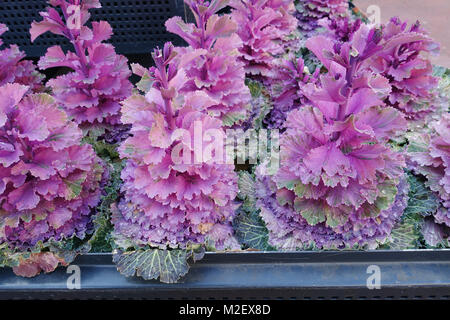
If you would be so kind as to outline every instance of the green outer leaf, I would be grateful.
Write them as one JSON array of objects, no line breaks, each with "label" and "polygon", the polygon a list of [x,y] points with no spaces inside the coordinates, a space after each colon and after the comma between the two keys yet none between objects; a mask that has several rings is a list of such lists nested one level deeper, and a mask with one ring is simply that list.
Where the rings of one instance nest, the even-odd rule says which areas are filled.
[{"label": "green outer leaf", "polygon": [[192,251],[178,249],[172,250],[150,249],[145,250],[139,249],[139,250],[124,252],[119,252],[115,254],[113,259],[116,264],[118,271],[126,277],[136,276],[141,277],[146,280],[158,279],[159,278],[161,282],[168,283],[175,283],[182,277],[187,274],[189,267],[187,260],[192,256]]},{"label": "green outer leaf", "polygon": [[439,198],[436,194],[426,187],[425,183],[418,177],[410,173],[408,175],[408,180],[410,187],[408,205],[405,210],[405,214],[420,214],[423,216],[427,216],[435,213],[439,206]]},{"label": "green outer leaf", "polygon": [[402,250],[416,248],[424,248],[428,247],[425,242],[422,235],[422,230],[424,223],[424,216],[429,216],[435,213],[439,206],[439,198],[430,190],[426,186],[422,178],[414,175],[410,172],[407,172],[407,179],[410,186],[408,196],[409,196],[408,205],[403,214],[402,219],[394,228],[391,233],[389,241],[381,248],[387,248],[395,250]]},{"label": "green outer leaf", "polygon": [[388,247],[393,250],[401,250],[417,248],[418,244],[419,244],[421,235],[417,228],[417,222],[411,217],[406,217],[403,221],[398,224],[392,231],[390,236],[390,240],[388,244]]},{"label": "green outer leaf", "polygon": [[28,259],[32,253],[52,252],[58,259],[62,259],[64,261],[60,261],[62,265],[67,265],[73,262],[74,259],[79,255],[88,253],[90,249],[90,245],[91,244],[74,236],[73,237],[60,241],[51,240],[45,243],[40,241],[33,247],[26,251],[22,251],[9,248],[7,243],[0,244],[0,267],[17,267],[21,261]]},{"label": "green outer leaf", "polygon": [[10,249],[6,243],[2,243],[4,244],[0,244],[0,267],[11,267],[18,266],[19,264],[19,259],[22,255],[22,253],[18,252],[14,252],[14,251]]},{"label": "green outer leaf", "polygon": [[63,259],[67,265],[68,264],[72,263],[78,255],[87,253],[90,251],[91,247],[90,243],[80,239],[76,237],[71,238],[61,242],[50,242],[49,247],[50,251],[57,255],[58,257]]},{"label": "green outer leaf", "polygon": [[[257,116],[255,116],[251,124],[253,129],[257,130],[263,128],[263,122],[266,117],[270,112],[273,107],[270,100],[270,95],[260,82],[252,80],[247,79],[246,84],[250,91],[252,99],[257,99],[262,97],[263,101],[259,107],[260,109]],[[249,112],[253,112],[255,110],[249,110]],[[251,105],[249,108],[253,108]]]},{"label": "green outer leaf", "polygon": [[105,211],[101,210],[97,215],[94,220],[94,226],[95,232],[89,240],[91,247],[91,252],[97,252],[95,253],[104,252],[112,252],[111,237],[111,232],[113,228],[110,219],[110,215],[109,210]]},{"label": "green outer leaf", "polygon": [[98,125],[99,126],[94,126],[84,129],[84,136],[82,140],[83,143],[88,143],[93,147],[95,151],[102,159],[107,160],[112,160],[119,159],[119,155],[117,150],[118,144],[110,144],[105,142],[104,139],[101,139],[101,136],[105,134],[106,130],[110,127],[106,126]]},{"label": "green outer leaf", "polygon": [[240,210],[236,216],[233,222],[233,226],[235,233],[235,235],[238,240],[244,247],[254,249],[266,251],[275,250],[268,244],[269,238],[268,231],[263,221],[259,215],[259,211],[248,211]]}]

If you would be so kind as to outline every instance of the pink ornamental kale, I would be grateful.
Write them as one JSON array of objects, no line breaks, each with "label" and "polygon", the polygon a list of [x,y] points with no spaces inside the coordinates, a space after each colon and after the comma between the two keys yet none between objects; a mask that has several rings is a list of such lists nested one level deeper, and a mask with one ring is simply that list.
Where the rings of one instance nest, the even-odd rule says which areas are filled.
[{"label": "pink ornamental kale", "polygon": [[122,112],[122,123],[132,124],[132,136],[123,143],[119,150],[121,157],[127,159],[126,167],[122,173],[124,198],[119,204],[112,217],[116,235],[128,239],[141,246],[147,245],[163,249],[172,248],[186,248],[193,244],[202,244],[208,240],[214,241],[218,249],[233,245],[231,223],[236,207],[233,201],[237,192],[237,179],[233,165],[224,163],[220,151],[216,150],[213,158],[203,158],[209,145],[203,138],[202,133],[212,132],[223,134],[221,121],[205,114],[200,108],[213,105],[215,101],[202,91],[193,91],[185,94],[180,91],[189,80],[184,69],[178,68],[174,60],[176,52],[171,44],[167,43],[162,50],[155,50],[153,56],[156,66],[153,75],[153,85],[145,96],[136,94],[124,101]]},{"label": "pink ornamental kale", "polygon": [[332,21],[340,17],[349,16],[349,11],[348,0],[296,0],[296,10],[295,17],[297,18],[300,31],[303,33],[305,38],[307,38],[315,34],[321,25],[320,22],[321,19],[328,19]]},{"label": "pink ornamental kale", "polygon": [[10,249],[25,253],[29,250],[35,252],[52,243],[75,237],[82,239],[92,231],[92,209],[98,204],[100,197],[99,183],[102,177],[103,168],[100,160],[89,145],[80,145],[82,133],[73,122],[69,121],[65,113],[59,109],[53,98],[46,94],[25,95],[29,87],[17,84],[8,84],[0,87],[0,165],[1,180],[0,184],[2,213],[0,217],[0,244],[6,244]]},{"label": "pink ornamental kale", "polygon": [[48,85],[52,88],[56,100],[63,105],[67,113],[79,124],[90,124],[97,123],[118,124],[120,117],[120,102],[131,94],[132,85],[128,79],[131,73],[127,65],[127,59],[123,56],[117,55],[112,45],[104,44],[103,41],[108,40],[112,34],[111,26],[106,21],[92,22],[92,29],[85,25],[90,17],[88,10],[92,8],[101,8],[99,0],[50,0],[50,4],[61,9],[64,17],[63,19],[55,8],[49,8],[41,14],[43,21],[39,22],[33,22],[30,32],[32,41],[42,34],[48,31],[66,37],[74,47],[75,52],[64,53],[60,46],[54,46],[49,48],[45,56],[41,58],[38,64],[41,69],[56,67],[68,67],[74,71],[48,81]]},{"label": "pink ornamental kale", "polygon": [[[334,241],[330,243],[327,239],[335,239],[341,237],[341,245],[363,244],[385,239],[394,225],[395,221],[401,214],[400,208],[406,203],[404,199],[405,195],[398,186],[403,179],[404,157],[387,146],[387,141],[399,131],[406,129],[406,122],[402,114],[392,107],[385,107],[382,99],[391,91],[386,79],[360,67],[376,48],[375,32],[362,28],[355,33],[352,43],[347,43],[337,46],[328,38],[320,36],[307,40],[307,47],[316,54],[330,72],[320,77],[320,85],[307,84],[304,91],[307,98],[313,103],[314,107],[305,107],[292,111],[287,118],[285,126],[286,130],[281,139],[281,167],[272,179],[276,186],[275,192],[278,203],[288,215],[275,214],[275,219],[290,220],[295,211],[296,223],[307,224],[317,246],[336,246]],[[360,231],[365,227],[370,228],[365,231]]]},{"label": "pink ornamental kale", "polygon": [[[384,48],[369,61],[369,67],[376,72],[388,78],[392,88],[392,92],[389,97],[385,102],[389,105],[394,107],[405,113],[407,118],[416,119],[422,118],[428,113],[432,112],[435,108],[433,104],[435,99],[438,82],[438,78],[432,76],[433,69],[430,59],[430,55],[439,53],[439,45],[431,39],[421,27],[418,21],[408,28],[407,23],[403,23],[397,18],[392,18],[389,23],[382,28],[382,40],[380,43]],[[388,45],[393,43],[396,45]]]},{"label": "pink ornamental kale", "polygon": [[[25,56],[25,52],[21,52],[17,45],[13,45],[0,51],[0,87],[7,83],[18,83],[24,85],[30,86],[31,90],[35,91],[35,92],[44,90],[43,89],[42,81],[44,77],[37,71],[35,66],[32,61],[24,60]],[[0,36],[8,30],[7,26],[3,24],[0,24]],[[4,45],[2,40],[0,37],[0,46]]]},{"label": "pink ornamental kale", "polygon": [[273,73],[272,69],[275,56],[282,54],[285,49],[283,44],[287,39],[297,28],[297,21],[292,15],[294,11],[293,0],[232,0],[230,5],[234,8],[232,15],[238,26],[238,34],[242,40],[244,45],[240,48],[241,58],[245,65],[246,73],[251,76],[271,77]]},{"label": "pink ornamental kale", "polygon": [[408,137],[410,143],[408,151],[408,159],[412,168],[415,173],[425,176],[427,180],[425,184],[433,191],[437,193],[441,199],[442,206],[434,215],[436,222],[445,224],[450,227],[450,114],[447,113],[442,115],[440,120],[432,123],[430,132],[420,133],[411,133]]},{"label": "pink ornamental kale", "polygon": [[244,63],[238,60],[239,54],[238,50],[242,47],[242,42],[236,32],[238,26],[229,15],[218,16],[217,12],[228,4],[227,0],[216,0],[209,2],[200,0],[185,1],[195,16],[195,24],[187,24],[179,17],[173,17],[166,22],[167,29],[183,38],[189,45],[189,47],[176,48],[179,67],[184,69],[188,80],[185,86],[181,91],[187,94],[192,91],[201,90],[207,94],[212,102],[209,106],[201,106],[204,111],[222,120],[226,126],[230,126],[246,117],[246,109],[250,99],[249,89],[245,85]]}]

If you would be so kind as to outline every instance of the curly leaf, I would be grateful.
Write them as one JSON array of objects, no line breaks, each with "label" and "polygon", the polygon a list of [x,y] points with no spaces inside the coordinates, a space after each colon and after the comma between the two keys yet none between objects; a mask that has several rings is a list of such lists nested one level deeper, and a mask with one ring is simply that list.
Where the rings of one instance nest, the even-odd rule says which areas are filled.
[{"label": "curly leaf", "polygon": [[91,145],[99,156],[105,159],[116,159],[120,157],[117,150],[117,145],[109,143],[105,141],[104,137],[108,128],[107,126],[102,125],[90,126],[85,132],[85,135],[82,141]]}]

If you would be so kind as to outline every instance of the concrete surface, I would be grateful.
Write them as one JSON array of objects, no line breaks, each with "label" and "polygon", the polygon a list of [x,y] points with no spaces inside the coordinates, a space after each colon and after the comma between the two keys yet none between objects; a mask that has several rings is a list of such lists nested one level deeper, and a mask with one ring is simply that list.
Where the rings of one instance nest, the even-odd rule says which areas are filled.
[{"label": "concrete surface", "polygon": [[450,21],[450,0],[354,0],[355,5],[364,13],[370,5],[376,5],[380,7],[381,19],[383,23],[387,21],[393,16],[399,16],[402,20],[406,20],[411,23],[419,20],[428,31],[433,38],[441,44],[441,52],[439,57],[433,58],[433,63],[450,68],[450,29],[449,25]]}]

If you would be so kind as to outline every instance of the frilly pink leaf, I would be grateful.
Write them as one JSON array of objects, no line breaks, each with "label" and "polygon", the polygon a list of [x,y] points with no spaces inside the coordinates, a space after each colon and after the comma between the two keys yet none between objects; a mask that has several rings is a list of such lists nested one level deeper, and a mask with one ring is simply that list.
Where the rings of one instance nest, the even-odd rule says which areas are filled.
[{"label": "frilly pink leaf", "polygon": [[308,247],[312,241],[318,248],[349,247],[356,245],[367,245],[372,248],[377,246],[377,241],[384,242],[405,208],[407,192],[403,170],[405,163],[403,155],[389,146],[388,140],[406,130],[406,121],[401,112],[385,105],[384,100],[392,90],[388,79],[366,68],[366,62],[383,50],[380,34],[375,30],[361,25],[349,42],[341,42],[325,36],[317,36],[307,41],[307,47],[314,52],[329,72],[321,75],[319,81],[303,85],[302,92],[313,106],[302,106],[290,112],[284,125],[285,131],[281,137],[281,164],[275,176],[265,176],[264,162],[257,168],[257,178],[261,184],[261,197],[258,201],[263,218],[266,222],[273,244],[280,248],[289,249]]}]

